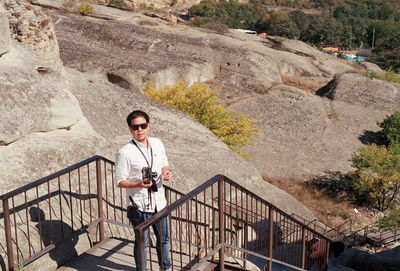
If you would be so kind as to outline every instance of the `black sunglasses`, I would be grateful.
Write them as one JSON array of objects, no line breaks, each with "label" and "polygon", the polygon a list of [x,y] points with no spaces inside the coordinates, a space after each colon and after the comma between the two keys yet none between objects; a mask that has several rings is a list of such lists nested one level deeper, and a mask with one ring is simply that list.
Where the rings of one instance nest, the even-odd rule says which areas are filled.
[{"label": "black sunglasses", "polygon": [[147,128],[148,127],[148,123],[143,123],[139,124],[132,124],[130,127],[135,131],[139,129],[139,127],[143,130]]}]

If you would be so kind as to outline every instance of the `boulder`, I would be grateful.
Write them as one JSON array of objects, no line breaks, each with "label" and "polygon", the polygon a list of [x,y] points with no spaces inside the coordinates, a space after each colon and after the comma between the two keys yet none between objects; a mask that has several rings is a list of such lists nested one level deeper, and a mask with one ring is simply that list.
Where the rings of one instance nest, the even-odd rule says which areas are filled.
[{"label": "boulder", "polygon": [[[379,110],[374,107],[366,107],[341,101],[333,101],[310,94],[296,88],[279,85],[272,88],[268,94],[258,95],[244,99],[230,106],[231,109],[245,113],[259,121],[258,125],[260,129],[258,136],[254,140],[255,145],[243,149],[250,154],[251,161],[263,176],[274,178],[291,178],[301,180],[306,180],[315,176],[337,172],[345,173],[352,169],[349,161],[352,153],[370,139],[370,135],[378,131],[377,121],[381,121],[391,111],[387,110]],[[365,81],[369,81],[368,77],[364,79]]]},{"label": "boulder", "polygon": [[345,74],[337,77],[324,87],[317,91],[317,95],[331,99],[331,100],[344,102],[367,108],[372,108],[383,111],[390,112],[400,108],[400,84],[391,83],[389,82],[376,79],[371,79],[361,75],[352,73],[350,74]]},{"label": "boulder", "polygon": [[9,44],[10,38],[9,25],[8,21],[7,14],[1,3],[0,6],[0,57],[4,54],[8,52],[9,52]]},{"label": "boulder", "polygon": [[14,0],[3,0],[2,2],[5,8],[6,13],[9,18],[11,33],[12,38],[30,47],[38,55],[44,59],[59,66],[62,64],[60,58],[58,45],[51,17],[43,11],[41,7],[33,5],[29,2],[25,0],[18,1]]},{"label": "boulder", "polygon": [[47,132],[59,129],[67,129],[80,121],[83,117],[82,113],[77,100],[70,93],[57,67],[43,61],[33,53],[31,49],[24,48],[19,44],[13,41],[12,46],[13,50],[2,57],[2,65],[0,65],[0,73],[2,77],[0,84],[2,90],[0,104],[0,113],[2,116],[2,120],[0,124],[0,139],[1,145],[7,145],[35,132]]}]

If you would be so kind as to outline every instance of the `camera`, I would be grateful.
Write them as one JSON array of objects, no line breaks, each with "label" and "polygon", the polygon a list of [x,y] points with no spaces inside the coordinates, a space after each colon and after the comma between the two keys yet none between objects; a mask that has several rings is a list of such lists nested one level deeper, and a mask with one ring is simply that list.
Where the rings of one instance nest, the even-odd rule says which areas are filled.
[{"label": "camera", "polygon": [[158,190],[155,178],[158,176],[157,172],[152,172],[150,167],[143,167],[142,170],[142,179],[147,179],[145,183],[146,184],[152,183],[152,186],[148,189],[150,189],[155,192],[159,191]]}]

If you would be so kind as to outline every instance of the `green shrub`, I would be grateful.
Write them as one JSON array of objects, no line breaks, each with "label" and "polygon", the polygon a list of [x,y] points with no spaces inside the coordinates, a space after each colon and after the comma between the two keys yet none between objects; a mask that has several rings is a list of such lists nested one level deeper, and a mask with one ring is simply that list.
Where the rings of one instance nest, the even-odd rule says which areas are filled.
[{"label": "green shrub", "polygon": [[127,5],[125,1],[123,0],[111,0],[108,5],[108,6],[120,9],[124,9]]},{"label": "green shrub", "polygon": [[78,12],[79,10],[79,13],[83,15],[87,15],[91,13],[93,8],[92,9],[92,5],[88,3],[84,2],[80,5]]},{"label": "green shrub", "polygon": [[182,81],[172,87],[167,85],[157,90],[150,82],[145,83],[144,90],[145,96],[174,108],[178,109],[195,119],[209,129],[227,145],[231,149],[238,153],[243,157],[247,158],[247,154],[241,152],[240,148],[245,146],[255,144],[250,140],[258,133],[258,128],[256,127],[257,121],[249,118],[244,114],[233,111],[227,111],[226,108],[219,104],[220,100],[218,99],[217,94],[222,89],[211,89],[204,84],[196,83],[189,87],[187,82]]},{"label": "green shrub", "polygon": [[391,144],[400,144],[400,112],[396,111],[395,113],[391,115],[386,117],[382,122],[378,122],[377,125],[383,129],[379,132],[379,135],[382,141],[382,143],[388,146]]},{"label": "green shrub", "polygon": [[170,6],[172,6],[176,5],[177,1],[178,0],[172,0],[170,4]]},{"label": "green shrub", "polygon": [[387,148],[384,146],[379,146],[374,144],[358,148],[358,152],[352,155],[352,166],[357,169],[354,175],[349,180],[350,187],[353,189],[358,203],[371,206],[381,211],[384,211],[389,208],[392,207],[400,192],[400,152],[397,146]]},{"label": "green shrub", "polygon": [[396,230],[400,229],[400,209],[393,209],[389,211],[383,218],[379,219],[378,224],[379,228],[385,230]]},{"label": "green shrub", "polygon": [[400,84],[400,75],[396,73],[393,71],[385,71],[381,73],[379,73],[372,71],[366,71],[364,75],[368,77],[391,82]]}]

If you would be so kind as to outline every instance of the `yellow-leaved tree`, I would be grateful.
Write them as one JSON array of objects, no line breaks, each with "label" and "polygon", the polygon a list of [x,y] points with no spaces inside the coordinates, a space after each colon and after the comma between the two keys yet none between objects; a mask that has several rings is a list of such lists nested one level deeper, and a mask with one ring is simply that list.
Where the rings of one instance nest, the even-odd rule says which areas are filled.
[{"label": "yellow-leaved tree", "polygon": [[220,104],[220,99],[216,96],[221,89],[212,89],[205,84],[195,83],[190,86],[184,81],[180,81],[174,86],[164,86],[159,89],[155,88],[151,82],[147,82],[144,87],[144,92],[145,96],[159,102],[180,110],[198,121],[209,129],[227,145],[231,149],[239,154],[243,157],[248,158],[247,154],[240,151],[240,148],[249,145],[254,145],[251,138],[257,135],[258,130],[257,125],[257,121],[249,118],[244,114],[234,111],[227,111],[225,107]]}]

